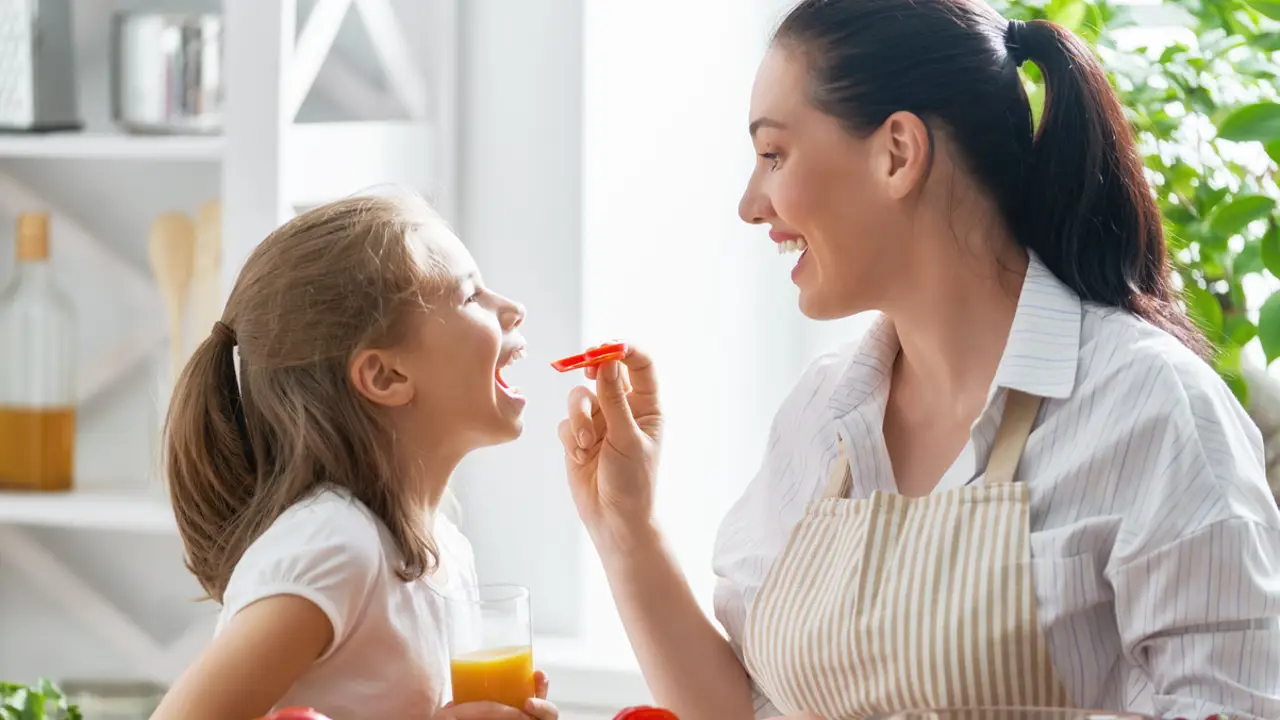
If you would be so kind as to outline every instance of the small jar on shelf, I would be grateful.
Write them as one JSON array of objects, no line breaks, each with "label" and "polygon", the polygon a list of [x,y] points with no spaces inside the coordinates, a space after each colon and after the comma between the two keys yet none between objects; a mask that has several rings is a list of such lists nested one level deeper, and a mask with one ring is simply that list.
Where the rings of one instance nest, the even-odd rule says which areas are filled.
[{"label": "small jar on shelf", "polygon": [[71,489],[74,463],[75,431],[75,354],[76,334],[74,310],[70,300],[55,284],[50,261],[49,214],[32,212],[19,215],[16,230],[16,261],[14,276],[0,294],[0,490],[62,491]]}]

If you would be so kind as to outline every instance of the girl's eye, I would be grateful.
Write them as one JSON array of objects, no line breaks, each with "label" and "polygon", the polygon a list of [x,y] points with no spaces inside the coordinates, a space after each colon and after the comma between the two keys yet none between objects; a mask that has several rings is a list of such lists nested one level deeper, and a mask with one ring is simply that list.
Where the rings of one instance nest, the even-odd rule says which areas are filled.
[{"label": "girl's eye", "polygon": [[771,169],[777,169],[779,161],[779,154],[775,152],[768,153],[761,153],[760,157],[771,162]]},{"label": "girl's eye", "polygon": [[478,301],[481,295],[481,291],[477,291],[465,299],[465,304],[470,304]]}]

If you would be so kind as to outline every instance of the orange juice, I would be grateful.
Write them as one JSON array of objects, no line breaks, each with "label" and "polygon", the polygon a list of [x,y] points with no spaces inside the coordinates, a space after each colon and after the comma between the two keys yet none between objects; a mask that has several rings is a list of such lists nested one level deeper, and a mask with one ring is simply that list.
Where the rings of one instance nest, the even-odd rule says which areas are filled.
[{"label": "orange juice", "polygon": [[526,701],[535,696],[533,658],[531,647],[508,647],[472,652],[451,659],[453,702],[459,704],[470,702],[491,701],[522,710]]}]

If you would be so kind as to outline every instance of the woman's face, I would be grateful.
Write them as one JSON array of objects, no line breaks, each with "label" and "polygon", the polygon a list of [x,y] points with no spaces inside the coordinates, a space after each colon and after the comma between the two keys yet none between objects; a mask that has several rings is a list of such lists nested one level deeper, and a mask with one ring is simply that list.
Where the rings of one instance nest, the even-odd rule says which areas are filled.
[{"label": "woman's face", "polygon": [[873,309],[889,289],[902,258],[896,257],[894,237],[903,232],[901,212],[894,200],[895,192],[882,182],[888,159],[879,131],[866,139],[853,135],[837,120],[811,105],[809,73],[801,55],[776,46],[771,49],[758,70],[751,101],[751,136],[758,160],[739,206],[740,216],[748,223],[770,225],[770,238],[785,252],[796,252],[797,262],[791,276],[800,290],[800,308],[805,315],[817,319],[834,319]]}]

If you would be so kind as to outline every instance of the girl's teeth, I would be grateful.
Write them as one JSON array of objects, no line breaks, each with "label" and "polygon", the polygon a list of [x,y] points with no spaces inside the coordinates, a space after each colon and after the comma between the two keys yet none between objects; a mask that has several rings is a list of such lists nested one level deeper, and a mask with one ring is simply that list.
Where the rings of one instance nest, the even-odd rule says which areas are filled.
[{"label": "girl's teeth", "polygon": [[795,252],[800,252],[807,249],[807,242],[802,238],[798,238],[783,241],[777,244],[779,254]]}]

